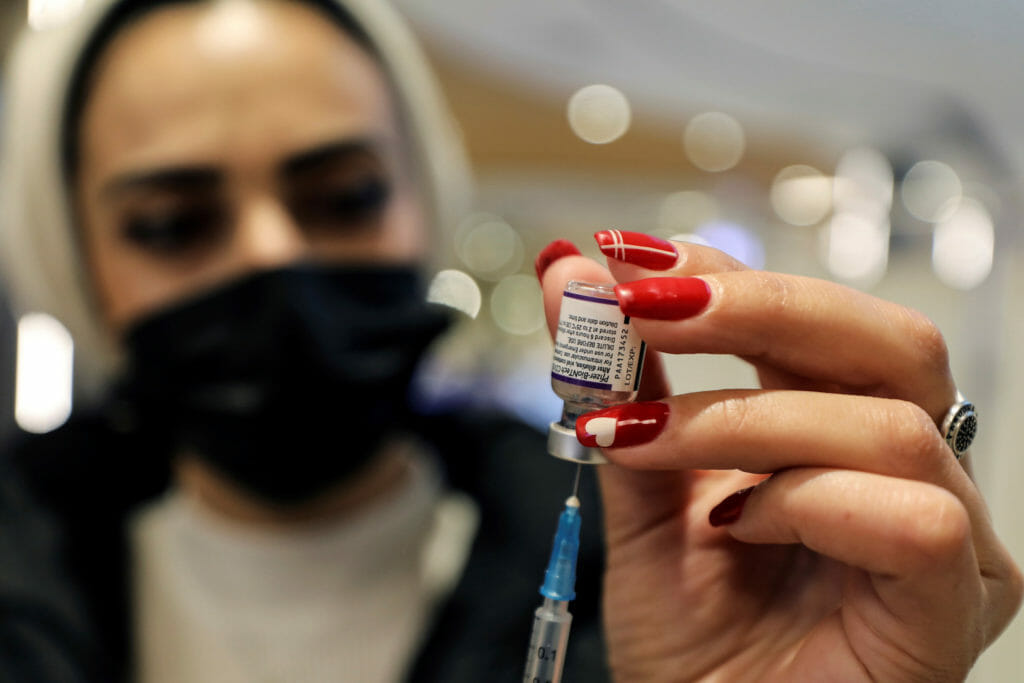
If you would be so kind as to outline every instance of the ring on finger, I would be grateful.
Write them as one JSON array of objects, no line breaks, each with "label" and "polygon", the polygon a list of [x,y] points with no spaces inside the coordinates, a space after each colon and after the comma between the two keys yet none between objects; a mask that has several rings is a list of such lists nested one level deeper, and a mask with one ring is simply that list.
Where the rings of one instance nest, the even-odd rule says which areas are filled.
[{"label": "ring on finger", "polygon": [[947,411],[940,428],[943,437],[952,450],[958,461],[967,452],[977,432],[977,414],[974,404],[966,400],[958,390],[955,403]]}]

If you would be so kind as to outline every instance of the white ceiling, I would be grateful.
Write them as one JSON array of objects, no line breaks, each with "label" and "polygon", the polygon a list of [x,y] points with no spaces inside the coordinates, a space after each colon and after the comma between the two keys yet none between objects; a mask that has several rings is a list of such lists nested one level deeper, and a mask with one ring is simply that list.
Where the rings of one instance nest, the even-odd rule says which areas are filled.
[{"label": "white ceiling", "polygon": [[749,129],[839,149],[847,145],[874,144],[897,156],[938,156],[968,147],[1004,177],[1008,168],[1016,178],[1024,174],[1024,6],[1020,0],[844,0],[750,2],[734,0],[396,0],[418,28],[449,53],[502,76],[530,82],[534,86],[565,97],[583,84],[603,81],[624,90],[637,108],[680,120],[710,107],[738,117]]}]

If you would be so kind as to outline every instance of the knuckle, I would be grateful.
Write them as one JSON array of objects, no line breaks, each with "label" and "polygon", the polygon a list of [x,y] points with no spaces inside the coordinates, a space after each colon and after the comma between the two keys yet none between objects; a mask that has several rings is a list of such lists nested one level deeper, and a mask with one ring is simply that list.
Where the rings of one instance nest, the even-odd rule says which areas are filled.
[{"label": "knuckle", "polygon": [[1007,564],[1005,586],[1006,584],[1007,602],[1012,608],[1015,613],[1024,599],[1024,577],[1019,566],[1011,559]]},{"label": "knuckle", "polygon": [[795,284],[792,280],[774,273],[765,271],[757,271],[751,274],[754,279],[754,285],[759,294],[759,306],[767,314],[780,314],[790,305],[793,297]]},{"label": "knuckle", "polygon": [[930,486],[926,494],[919,496],[917,502],[908,512],[913,523],[907,526],[907,538],[903,539],[914,552],[917,559],[918,568],[927,570],[946,564],[964,552],[971,542],[972,534],[970,517],[966,507],[952,492],[935,486]]},{"label": "knuckle", "polygon": [[733,439],[741,439],[756,411],[748,397],[744,396],[730,396],[713,404],[717,426],[720,435]]},{"label": "knuckle", "polygon": [[895,451],[894,460],[902,474],[922,475],[936,473],[936,459],[948,457],[946,447],[933,420],[924,409],[911,402],[894,400],[889,403],[883,415],[881,428],[889,434]]},{"label": "knuckle", "polygon": [[979,567],[981,575],[994,581],[988,608],[988,631],[985,641],[990,642],[1010,623],[1017,613],[1024,599],[1024,574],[1005,548],[1000,546],[995,550],[994,557],[987,557],[983,553]]},{"label": "knuckle", "polygon": [[945,338],[934,322],[922,313],[911,309],[907,309],[907,314],[910,330],[909,338],[918,352],[922,363],[926,368],[947,373],[949,365],[949,351]]},{"label": "knuckle", "polygon": [[1022,574],[1020,567],[1011,560],[1008,572],[1008,577],[1007,582],[1009,598],[1008,602],[1012,607],[1012,611],[1015,612],[1019,609],[1024,598],[1024,574]]}]

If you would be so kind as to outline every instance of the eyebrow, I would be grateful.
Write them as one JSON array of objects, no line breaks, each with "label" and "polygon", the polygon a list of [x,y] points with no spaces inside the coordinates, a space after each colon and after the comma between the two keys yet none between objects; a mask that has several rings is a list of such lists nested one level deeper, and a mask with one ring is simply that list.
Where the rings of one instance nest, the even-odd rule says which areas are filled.
[{"label": "eyebrow", "polygon": [[285,160],[280,166],[280,175],[284,177],[299,175],[327,166],[350,159],[358,157],[373,157],[378,158],[382,156],[383,141],[375,138],[355,138],[328,143],[299,153]]},{"label": "eyebrow", "polygon": [[105,196],[116,196],[138,190],[160,190],[174,192],[183,192],[214,188],[222,182],[222,174],[217,168],[202,166],[183,166],[179,167],[170,167],[147,171],[130,172],[117,176],[102,187],[101,194]]},{"label": "eyebrow", "polygon": [[[223,171],[213,166],[180,166],[128,172],[115,177],[102,188],[101,195],[112,197],[136,191],[163,191],[180,193],[214,189],[223,182]],[[335,141],[300,152],[284,160],[279,166],[278,175],[285,177],[299,175],[355,157],[366,156],[379,157],[385,143],[381,140],[367,137]]]}]

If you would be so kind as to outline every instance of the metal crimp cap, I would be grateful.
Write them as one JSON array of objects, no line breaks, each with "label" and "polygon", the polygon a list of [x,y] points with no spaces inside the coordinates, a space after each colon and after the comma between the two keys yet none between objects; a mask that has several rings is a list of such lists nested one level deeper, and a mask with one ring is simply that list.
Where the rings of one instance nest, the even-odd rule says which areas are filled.
[{"label": "metal crimp cap", "polygon": [[558,458],[576,463],[593,465],[604,464],[608,462],[599,449],[585,446],[579,442],[574,429],[567,428],[558,422],[551,422],[549,429],[547,445],[549,454]]}]

